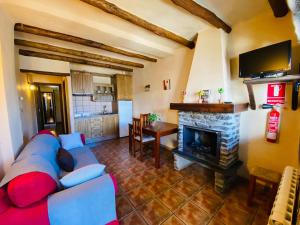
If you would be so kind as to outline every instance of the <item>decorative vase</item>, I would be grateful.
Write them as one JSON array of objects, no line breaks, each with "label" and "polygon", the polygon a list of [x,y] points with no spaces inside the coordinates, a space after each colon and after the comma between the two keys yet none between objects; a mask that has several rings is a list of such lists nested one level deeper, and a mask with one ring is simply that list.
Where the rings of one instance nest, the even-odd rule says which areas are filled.
[{"label": "decorative vase", "polygon": [[157,121],[152,121],[151,123],[150,121],[150,126],[155,126],[156,122]]}]

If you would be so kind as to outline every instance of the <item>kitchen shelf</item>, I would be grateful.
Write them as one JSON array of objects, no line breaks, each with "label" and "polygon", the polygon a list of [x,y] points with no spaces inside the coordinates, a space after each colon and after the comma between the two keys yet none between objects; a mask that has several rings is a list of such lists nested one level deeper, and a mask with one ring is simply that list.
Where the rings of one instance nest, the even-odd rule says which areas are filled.
[{"label": "kitchen shelf", "polygon": [[[272,78],[266,78],[258,79],[246,80],[242,82],[245,84],[246,84],[248,91],[250,104],[250,108],[253,110],[257,109],[256,108],[255,96],[254,95],[253,86],[251,85],[262,84],[272,83],[281,82],[292,82],[294,85],[293,89],[294,88],[296,88],[295,85],[300,82],[300,75],[298,74],[296,75],[288,75],[280,77]],[[296,96],[293,94],[292,98],[298,98],[298,96]],[[293,99],[292,102],[294,101]]]}]

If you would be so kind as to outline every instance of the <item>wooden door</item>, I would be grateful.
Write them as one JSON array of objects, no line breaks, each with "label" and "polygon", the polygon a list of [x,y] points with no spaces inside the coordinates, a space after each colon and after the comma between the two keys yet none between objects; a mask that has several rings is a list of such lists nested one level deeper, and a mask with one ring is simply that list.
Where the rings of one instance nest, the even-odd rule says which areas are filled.
[{"label": "wooden door", "polygon": [[126,86],[125,93],[125,99],[127,100],[131,100],[133,99],[132,90],[132,76],[125,76],[125,88]]},{"label": "wooden door", "polygon": [[93,94],[93,76],[89,73],[83,73],[82,76],[82,89],[83,89],[85,94]]},{"label": "wooden door", "polygon": [[132,100],[132,77],[128,75],[118,75],[120,74],[116,75],[117,94],[117,99],[120,100]]},{"label": "wooden door", "polygon": [[118,116],[116,115],[105,115],[107,116],[103,116],[103,120],[102,124],[103,128],[103,136],[106,137],[115,137],[117,136],[118,128]]},{"label": "wooden door", "polygon": [[72,92],[75,94],[81,94],[85,93],[83,91],[82,81],[82,77],[81,73],[77,72],[72,72],[71,77],[72,88]]}]

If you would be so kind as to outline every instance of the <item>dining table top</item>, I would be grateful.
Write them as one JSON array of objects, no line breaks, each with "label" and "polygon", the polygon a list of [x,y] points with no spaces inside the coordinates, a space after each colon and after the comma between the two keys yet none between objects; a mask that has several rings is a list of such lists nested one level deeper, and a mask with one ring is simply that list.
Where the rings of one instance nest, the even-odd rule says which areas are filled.
[{"label": "dining table top", "polygon": [[156,121],[153,125],[148,125],[143,127],[143,130],[155,133],[163,133],[171,131],[177,131],[178,129],[178,125],[176,124],[160,121]]}]

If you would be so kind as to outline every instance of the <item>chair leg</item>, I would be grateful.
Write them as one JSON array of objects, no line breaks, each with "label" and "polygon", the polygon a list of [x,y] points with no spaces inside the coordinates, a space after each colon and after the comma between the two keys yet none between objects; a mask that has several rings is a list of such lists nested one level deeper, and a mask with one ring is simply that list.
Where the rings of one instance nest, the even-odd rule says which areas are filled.
[{"label": "chair leg", "polygon": [[132,143],[133,145],[133,156],[135,159],[136,155],[136,148],[134,139]]},{"label": "chair leg", "polygon": [[252,175],[250,175],[249,185],[248,196],[248,201],[247,203],[249,207],[252,203],[252,199],[255,191],[256,181],[256,177]]},{"label": "chair leg", "polygon": [[143,154],[144,156],[143,148],[143,144],[144,143],[140,142],[140,160],[143,161]]}]

